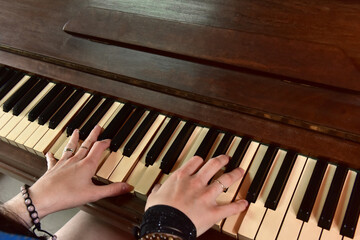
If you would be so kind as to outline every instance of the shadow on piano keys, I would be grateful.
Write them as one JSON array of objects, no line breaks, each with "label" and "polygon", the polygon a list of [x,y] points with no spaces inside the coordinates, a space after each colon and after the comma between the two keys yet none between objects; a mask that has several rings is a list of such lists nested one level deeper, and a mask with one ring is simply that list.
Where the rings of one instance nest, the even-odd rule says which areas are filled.
[{"label": "shadow on piano keys", "polygon": [[250,203],[248,210],[218,222],[214,228],[235,238],[244,239],[337,239],[360,238],[359,216],[360,208],[360,175],[355,170],[298,154],[291,150],[281,149],[276,146],[263,144],[244,136],[243,137],[174,117],[165,115],[130,103],[122,103],[115,100],[58,83],[51,82],[40,77],[28,75],[22,72],[2,66],[0,70],[0,136],[3,141],[41,157],[48,151],[53,152],[56,158],[60,157],[73,130],[80,129],[81,141],[85,139],[96,123],[105,129],[99,139],[113,139],[110,148],[104,152],[102,161],[94,178],[103,183],[125,181],[134,186],[134,195],[140,199],[145,200],[154,184],[164,182],[170,174],[195,155],[199,155],[206,161],[215,155],[226,154],[231,156],[231,161],[219,174],[241,166],[246,172],[245,177],[231,186],[226,193],[222,193],[216,201],[221,204],[246,198]]}]

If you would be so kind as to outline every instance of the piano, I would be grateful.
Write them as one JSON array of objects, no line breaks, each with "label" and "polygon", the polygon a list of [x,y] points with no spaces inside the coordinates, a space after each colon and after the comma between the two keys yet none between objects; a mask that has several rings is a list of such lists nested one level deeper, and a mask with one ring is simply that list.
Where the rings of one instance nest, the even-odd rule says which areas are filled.
[{"label": "piano", "polygon": [[[0,171],[29,184],[34,182],[47,170],[43,154],[49,150],[60,154],[72,126],[80,128],[84,137],[93,124],[101,124],[104,128],[104,137],[112,137],[112,146],[106,153],[94,180],[102,184],[117,181],[126,181],[135,185],[134,193],[87,204],[82,209],[128,232],[141,221],[146,196],[155,182],[160,182],[195,154],[203,156],[205,160],[216,154],[225,153],[232,156],[232,161],[223,171],[240,166],[246,170],[246,176],[218,198],[219,204],[246,197],[251,203],[247,212],[222,220],[199,239],[360,239],[359,213],[360,167],[360,128],[358,122],[360,110],[359,79],[360,50],[359,41],[360,5],[352,1],[322,1],[312,2],[293,0],[285,2],[274,0],[259,2],[244,0],[212,1],[168,1],[118,0],[10,1],[1,0],[0,19],[0,137]],[[57,85],[53,98],[36,115],[33,110]],[[29,121],[30,114],[35,114],[33,120]]]}]

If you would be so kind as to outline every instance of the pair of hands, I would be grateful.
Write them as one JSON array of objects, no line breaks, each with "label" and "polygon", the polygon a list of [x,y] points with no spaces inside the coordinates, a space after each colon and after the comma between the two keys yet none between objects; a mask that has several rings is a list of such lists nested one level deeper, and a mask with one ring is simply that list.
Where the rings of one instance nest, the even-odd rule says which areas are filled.
[{"label": "pair of hands", "polygon": [[[115,196],[130,192],[133,187],[125,183],[114,183],[102,186],[95,185],[91,179],[95,175],[103,152],[110,146],[110,140],[96,141],[102,129],[97,125],[74,155],[69,151],[65,151],[60,160],[56,161],[51,153],[47,154],[48,170],[29,190],[32,199],[40,218],[54,212],[82,205],[89,202],[93,202],[106,197]],[[203,165],[203,160],[199,157],[194,157],[186,164],[169,177],[162,186],[156,185],[148,198],[145,209],[158,204],[168,205],[183,211],[193,222],[199,235],[203,233],[219,220],[242,211],[247,207],[247,202],[243,200],[222,206],[217,205],[216,198],[223,190],[222,186],[217,182],[208,185],[209,180],[230,160],[227,156],[223,155],[212,159]],[[30,226],[31,221],[25,208],[22,197],[19,195],[5,204],[8,209],[13,211]],[[222,175],[218,180],[227,187],[243,176],[243,170],[235,169],[234,171]],[[66,148],[77,149],[79,140],[79,131],[75,130]]]}]

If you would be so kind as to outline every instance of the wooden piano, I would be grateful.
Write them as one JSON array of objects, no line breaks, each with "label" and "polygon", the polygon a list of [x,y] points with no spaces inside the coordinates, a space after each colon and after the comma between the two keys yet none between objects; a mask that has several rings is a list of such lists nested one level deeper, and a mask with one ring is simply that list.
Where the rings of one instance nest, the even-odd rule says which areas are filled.
[{"label": "wooden piano", "polygon": [[[96,93],[123,103],[135,104],[169,117],[178,117],[184,122],[193,122],[197,127],[215,129],[232,136],[240,147],[240,139],[245,139],[269,149],[274,148],[279,159],[279,151],[283,153],[282,163],[287,162],[286,152],[294,152],[308,162],[314,162],[313,170],[307,175],[312,176],[316,169],[315,162],[325,162],[316,192],[330,192],[334,189],[332,179],[340,179],[342,184],[338,189],[338,204],[330,231],[320,228],[314,218],[319,218],[327,193],[314,199],[315,206],[308,222],[304,221],[300,224],[300,230],[291,229],[297,234],[316,226],[311,235],[317,239],[343,239],[338,230],[347,206],[360,197],[348,187],[346,198],[345,187],[352,184],[354,189],[359,189],[357,175],[360,165],[360,82],[360,4],[355,1],[302,1],[298,0],[282,1],[275,0],[261,1],[236,0],[218,1],[173,1],[113,0],[13,1],[0,0],[0,66],[85,90],[91,95]],[[85,210],[102,218],[120,228],[130,231],[140,221],[145,201],[131,194],[84,205]],[[45,158],[8,143],[5,135],[0,145],[0,171],[31,184],[46,171]],[[280,230],[276,230],[274,238],[252,223],[251,217],[236,216],[231,220],[236,224],[224,229],[230,221],[226,220],[216,226],[204,235],[201,239],[276,239],[283,239]],[[256,203],[251,204],[264,208],[257,219],[262,226],[270,221],[267,217],[274,211]],[[291,212],[296,193],[291,192],[283,212]],[[348,172],[336,178],[340,165]],[[258,148],[249,159],[249,164],[257,159]],[[337,231],[337,238],[327,237],[331,231]],[[246,184],[244,180],[237,190],[239,195]],[[286,225],[285,215],[280,220],[281,227]],[[269,174],[277,171],[274,161]],[[355,238],[360,239],[359,226],[355,233]],[[0,114],[0,125],[5,126],[4,118]],[[359,214],[358,202],[352,210]],[[277,180],[268,176],[264,183]],[[243,230],[253,232],[248,235],[241,234]],[[259,199],[263,197],[265,190],[261,190]],[[297,175],[307,171],[305,166]],[[290,192],[287,184],[284,191]],[[306,234],[299,237],[309,239]]]}]

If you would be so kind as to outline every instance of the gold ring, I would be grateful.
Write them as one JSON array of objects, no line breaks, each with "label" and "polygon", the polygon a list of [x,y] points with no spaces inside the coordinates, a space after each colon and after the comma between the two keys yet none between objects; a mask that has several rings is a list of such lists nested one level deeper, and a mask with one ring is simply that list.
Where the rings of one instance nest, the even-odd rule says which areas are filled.
[{"label": "gold ring", "polygon": [[66,148],[65,147],[64,152],[68,152],[69,150],[73,155],[74,152],[75,151],[71,148]]},{"label": "gold ring", "polygon": [[215,179],[214,181],[220,184],[223,190],[223,192],[225,192],[229,189],[223,185],[218,179]]},{"label": "gold ring", "polygon": [[88,150],[89,148],[85,146],[80,146],[80,148],[84,148],[84,149]]}]

